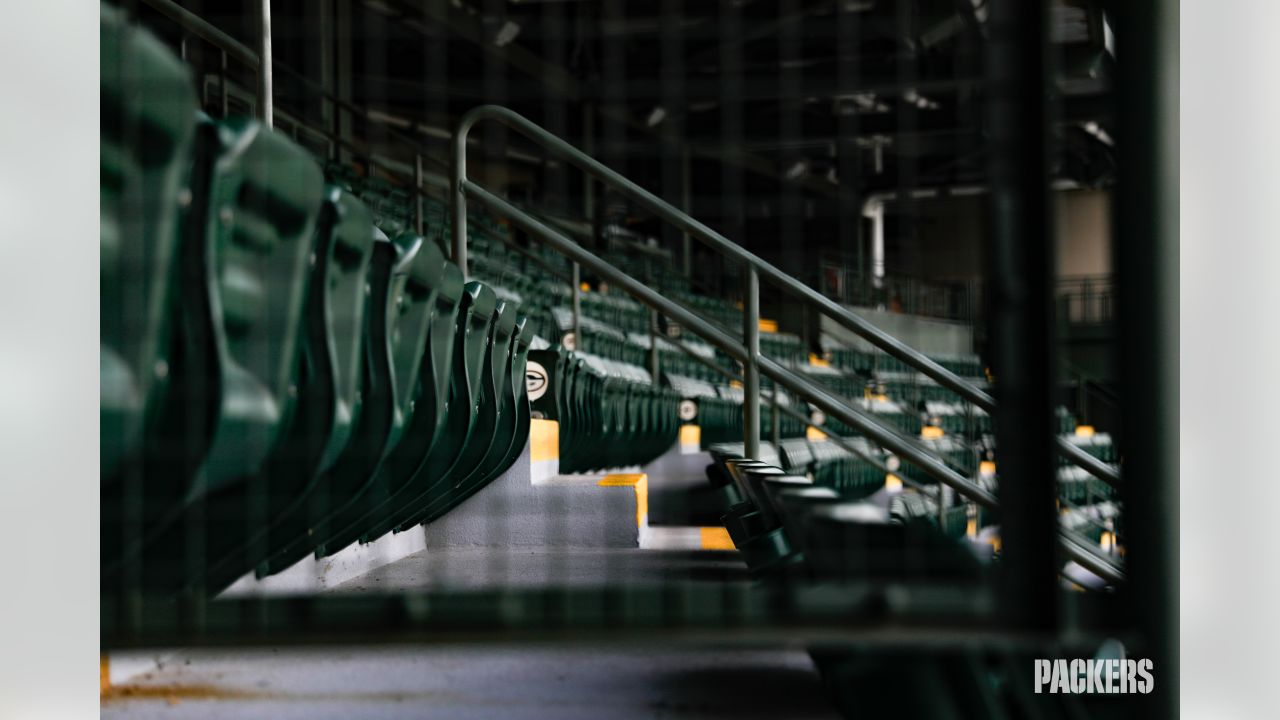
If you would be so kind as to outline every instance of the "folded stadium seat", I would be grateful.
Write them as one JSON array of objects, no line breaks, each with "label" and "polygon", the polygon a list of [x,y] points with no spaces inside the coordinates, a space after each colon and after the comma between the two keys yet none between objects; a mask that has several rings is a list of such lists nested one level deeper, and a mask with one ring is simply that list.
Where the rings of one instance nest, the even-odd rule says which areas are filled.
[{"label": "folded stadium seat", "polygon": [[[812,462],[812,475],[816,484],[834,489],[847,499],[856,500],[873,494],[885,485],[886,478],[880,468],[854,455],[836,443],[828,441],[819,441],[811,444]],[[849,443],[856,445],[867,455],[887,464],[889,456],[887,452],[860,437],[844,439]]]},{"label": "folded stadium seat", "polygon": [[[373,248],[370,211],[350,193],[332,184],[326,190],[312,249],[314,258],[304,314],[295,418],[261,472],[251,477],[248,483],[209,497],[208,513],[223,520],[204,540],[210,559],[204,584],[214,591],[254,568],[268,553],[268,530],[271,520],[290,510],[310,489],[315,480],[332,465],[347,446],[361,405],[358,392],[362,361],[362,329],[366,307],[365,291]],[[254,506],[257,513],[244,512]]]},{"label": "folded stadium seat", "polygon": [[808,515],[812,510],[822,506],[846,502],[838,493],[831,489],[812,485],[778,488],[773,494],[775,507],[788,538],[789,544],[794,550],[802,552],[805,539],[804,529],[808,521]]},{"label": "folded stadium seat", "polygon": [[[136,466],[169,376],[178,245],[183,212],[190,202],[189,180],[196,115],[196,94],[187,68],[150,34],[131,28],[119,9],[101,5],[100,36],[101,87],[100,204],[100,474],[104,485],[116,484],[123,461]],[[114,555],[120,547],[119,509],[106,507],[103,549]]]},{"label": "folded stadium seat", "polygon": [[509,382],[517,323],[518,306],[512,302],[499,300],[496,304],[479,383],[478,411],[467,439],[446,476],[437,483],[442,493],[413,508],[411,512],[390,518],[369,535],[370,540],[378,533],[404,523],[410,525],[433,520],[446,512],[481,487],[496,458],[505,457],[514,433],[514,426],[510,421],[516,412]]},{"label": "folded stadium seat", "polygon": [[[198,538],[221,525],[222,517],[206,516],[206,500],[241,487],[260,471],[285,435],[294,416],[309,258],[324,188],[321,170],[300,147],[252,120],[234,118],[223,122],[202,121],[198,130],[192,209],[182,250],[181,349],[173,371],[173,384],[149,474],[171,484],[167,492],[147,488],[146,503],[158,500],[170,506],[152,517],[143,548],[129,549],[130,562],[142,559],[144,585],[160,590],[202,581],[207,558]],[[260,512],[266,498],[236,512]],[[199,461],[193,473],[186,473],[194,457]]]},{"label": "folded stadium seat", "polygon": [[[892,498],[887,509],[890,516],[902,522],[918,521],[928,523],[939,529],[946,537],[959,538],[965,535],[967,528],[967,507],[963,504],[950,505],[944,509],[941,518],[939,517],[937,500],[917,492],[905,492]],[[943,493],[945,498],[950,493]]]},{"label": "folded stadium seat", "polygon": [[[411,497],[414,480],[421,471],[428,455],[439,441],[446,427],[448,393],[454,366],[454,347],[457,341],[457,323],[464,284],[460,270],[446,260],[436,245],[413,233],[403,233],[400,237],[401,246],[422,246],[415,261],[435,270],[431,276],[423,278],[430,290],[425,319],[414,320],[415,325],[426,322],[425,346],[417,352],[418,364],[413,375],[410,399],[399,404],[411,413],[406,417],[401,439],[387,454],[363,497],[364,514],[350,522],[347,528],[324,541],[324,547],[330,554],[353,542],[352,537],[368,533],[398,507],[405,497]],[[397,380],[405,377],[404,373],[396,373]]]},{"label": "folded stadium seat", "polygon": [[362,409],[347,446],[328,471],[320,476],[306,498],[294,506],[294,511],[276,519],[270,531],[269,556],[256,568],[259,576],[276,573],[310,554],[320,543],[342,531],[368,511],[368,498],[378,478],[377,472],[385,457],[396,448],[414,414],[408,404],[416,399],[414,389],[431,328],[430,319],[438,290],[429,283],[442,281],[439,253],[419,252],[430,245],[416,241],[412,234],[399,237],[400,243],[390,242],[380,230],[373,230],[375,241],[369,276],[369,301],[362,333],[363,363],[361,386]]},{"label": "folded stadium seat", "polygon": [[[1117,498],[1117,493],[1114,487],[1095,477],[1085,469],[1074,465],[1058,467],[1056,475],[1059,497],[1073,503],[1091,503],[1096,501]],[[1112,467],[1119,467],[1113,464]]]},{"label": "folded stadium seat", "polygon": [[899,521],[883,509],[867,503],[838,503],[812,509],[803,530],[805,539],[802,545],[805,563],[815,579],[830,581],[877,581],[881,582],[934,581],[973,582],[981,577],[981,565],[975,555],[959,541],[947,537],[935,526],[921,520]]},{"label": "folded stadium seat", "polygon": [[659,456],[675,443],[679,428],[678,395],[669,389],[654,386],[647,371],[640,367],[599,357],[594,354],[564,351],[562,347],[532,352],[530,360],[543,366],[552,380],[550,390],[532,407],[537,416],[560,421],[560,472],[571,473],[643,464]]},{"label": "folded stadium seat", "polygon": [[812,479],[813,466],[815,459],[814,452],[809,441],[802,438],[795,438],[782,441],[778,449],[784,467],[789,473],[808,476]]},{"label": "folded stadium seat", "polygon": [[1109,501],[1065,509],[1060,520],[1063,527],[1084,536],[1094,543],[1100,543],[1104,532],[1113,533],[1124,532],[1119,526],[1122,519],[1119,507],[1116,503]]},{"label": "folded stadium seat", "polygon": [[[414,481],[419,470],[430,485],[446,483],[457,470],[463,450],[473,435],[479,415],[489,402],[483,393],[482,371],[487,365],[497,302],[491,289],[479,283],[472,282],[465,285],[450,327],[439,326],[442,334],[450,337],[449,372],[440,378],[451,384],[447,396],[441,391],[439,397],[445,401],[441,408],[441,424],[432,443],[416,442],[410,456],[400,454],[404,441],[386,457],[364,502],[363,514],[349,518],[343,527],[316,548],[317,558],[332,555],[356,541],[368,542],[389,531],[395,518],[414,491],[423,492],[421,484]],[[463,371],[467,391],[459,398],[455,393],[459,370]],[[453,265],[440,259],[442,268],[449,268],[450,276],[455,283],[462,279]],[[461,357],[457,351],[459,347],[464,348]]]}]

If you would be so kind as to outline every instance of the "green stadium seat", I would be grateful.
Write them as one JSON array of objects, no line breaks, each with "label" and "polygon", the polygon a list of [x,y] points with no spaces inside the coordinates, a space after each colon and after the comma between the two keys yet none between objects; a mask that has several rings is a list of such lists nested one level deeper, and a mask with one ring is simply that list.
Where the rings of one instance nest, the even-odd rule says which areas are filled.
[{"label": "green stadium seat", "polygon": [[508,379],[518,307],[512,302],[496,300],[479,378],[476,397],[477,411],[467,438],[448,473],[447,479],[437,482],[437,494],[421,504],[412,504],[406,513],[393,516],[379,526],[373,533],[389,530],[401,524],[410,525],[435,519],[477,488],[482,474],[487,469],[484,464],[495,445],[501,446],[499,452],[505,455],[514,426],[507,427],[507,418],[514,418],[514,405],[503,403],[504,389],[510,387]]},{"label": "green stadium seat", "polygon": [[444,386],[452,374],[452,346],[456,341],[456,321],[461,293],[461,273],[445,259],[438,246],[413,232],[402,232],[393,242],[404,250],[399,264],[407,270],[389,313],[398,313],[400,344],[394,347],[392,369],[397,398],[397,417],[384,456],[369,482],[346,511],[332,519],[330,534],[317,538],[316,550],[319,557],[336,553],[368,533],[370,528],[395,509],[395,498],[411,481],[442,435],[446,418]]},{"label": "green stadium seat", "polygon": [[270,533],[269,556],[256,568],[259,575],[273,574],[307,556],[319,545],[346,529],[367,512],[369,498],[374,496],[379,478],[376,472],[387,455],[395,449],[413,415],[414,388],[431,327],[430,321],[436,293],[443,274],[439,254],[418,252],[427,244],[415,241],[415,236],[401,236],[398,243],[390,242],[382,232],[371,228],[375,241],[369,277],[369,300],[363,332],[364,366],[361,381],[362,410],[348,445],[325,474],[321,475],[305,499],[296,504],[294,512],[276,520]]},{"label": "green stadium seat", "polygon": [[[121,11],[103,4],[100,25],[101,92],[100,197],[101,226],[100,243],[100,472],[105,484],[118,483],[122,463],[137,464],[143,449],[143,442],[169,378],[177,260],[183,214],[190,203],[189,177],[195,126],[196,95],[188,70],[151,35],[129,28]],[[119,544],[113,533],[111,545]]]},{"label": "green stadium seat", "polygon": [[[148,571],[142,583],[162,588],[202,581],[205,526],[216,528],[221,518],[206,515],[208,498],[238,492],[258,474],[281,443],[295,414],[303,317],[313,239],[324,190],[321,169],[296,145],[252,120],[235,119],[218,123],[203,121],[199,127],[192,210],[181,254],[181,349],[173,368],[173,382],[148,476],[164,482],[148,482],[144,492],[146,525],[140,544],[125,549],[129,564],[140,559]],[[182,554],[201,554],[196,562]],[[260,507],[240,508],[251,514]]]},{"label": "green stadium seat", "polygon": [[315,236],[312,267],[302,329],[303,336],[294,420],[260,473],[253,476],[245,486],[210,497],[206,511],[220,520],[204,540],[210,560],[204,580],[216,588],[253,569],[268,553],[267,529],[273,519],[290,510],[324,471],[328,470],[348,445],[360,407],[359,384],[362,367],[362,328],[366,307],[366,287],[374,244],[369,210],[351,194],[332,184],[327,188]]}]

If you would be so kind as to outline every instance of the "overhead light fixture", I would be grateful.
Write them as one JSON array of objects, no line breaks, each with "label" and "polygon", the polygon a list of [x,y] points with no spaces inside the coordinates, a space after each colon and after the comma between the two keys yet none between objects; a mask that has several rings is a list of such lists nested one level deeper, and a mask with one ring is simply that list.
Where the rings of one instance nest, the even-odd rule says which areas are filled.
[{"label": "overhead light fixture", "polygon": [[1114,140],[1096,121],[1088,121],[1081,126],[1086,132],[1102,143],[1108,146],[1114,146]]},{"label": "overhead light fixture", "polygon": [[917,108],[922,110],[929,109],[936,109],[939,107],[938,103],[927,98],[922,95],[913,88],[906,90],[903,94],[903,100],[913,105]]},{"label": "overhead light fixture", "polygon": [[655,106],[649,114],[646,120],[647,126],[651,128],[656,126],[663,122],[667,114],[666,110],[661,106]]},{"label": "overhead light fixture", "polygon": [[493,40],[494,44],[498,47],[504,47],[516,39],[520,33],[521,27],[513,21],[506,21],[498,31]]}]

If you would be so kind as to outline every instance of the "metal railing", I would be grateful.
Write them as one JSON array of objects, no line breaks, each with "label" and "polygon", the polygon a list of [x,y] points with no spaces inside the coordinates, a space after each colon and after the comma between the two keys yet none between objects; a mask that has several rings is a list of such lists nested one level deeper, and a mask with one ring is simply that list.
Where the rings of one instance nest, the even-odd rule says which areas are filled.
[{"label": "metal railing", "polygon": [[[758,352],[758,283],[761,276],[811,304],[859,336],[989,412],[995,408],[994,398],[812,288],[801,283],[531,121],[505,107],[484,104],[464,114],[452,139],[451,194],[453,260],[466,276],[467,270],[467,201],[471,197],[563,255],[636,298],[651,309],[668,316],[742,364],[744,371],[744,452],[751,457],[759,457],[759,374],[764,376],[911,463],[970,500],[990,509],[998,509],[994,494],[949,467],[921,444],[846,403],[842,398]],[[744,342],[738,339],[583,248],[560,232],[467,177],[466,147],[470,130],[483,119],[498,122],[622,194],[650,213],[744,264]],[[1062,538],[1063,553],[1085,567],[1096,567],[1099,575],[1114,583],[1125,577],[1119,566],[1089,551],[1070,538]],[[1116,484],[1118,472],[1059,438],[1058,447],[1066,457],[1105,481]]]},{"label": "metal railing", "polygon": [[925,280],[915,277],[900,275],[886,275],[878,278],[871,272],[860,272],[855,268],[839,262],[824,262],[819,269],[820,286],[823,292],[834,299],[849,305],[864,307],[883,307],[892,311],[932,318],[968,323],[974,322],[978,317],[981,304],[981,287],[976,281],[946,283]]},{"label": "metal railing", "polygon": [[1070,324],[1096,324],[1113,322],[1115,315],[1115,285],[1112,275],[1085,275],[1060,277],[1056,284],[1055,293],[1062,317]]}]

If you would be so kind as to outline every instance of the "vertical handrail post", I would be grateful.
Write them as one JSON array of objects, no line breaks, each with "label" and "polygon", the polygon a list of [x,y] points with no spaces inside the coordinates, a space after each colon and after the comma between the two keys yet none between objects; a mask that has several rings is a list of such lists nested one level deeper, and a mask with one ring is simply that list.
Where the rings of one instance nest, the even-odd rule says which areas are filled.
[{"label": "vertical handrail post", "polygon": [[415,191],[415,224],[416,228],[415,232],[419,235],[424,234],[425,226],[425,211],[423,195],[424,170],[423,165],[423,159],[420,153],[415,155],[414,177]]},{"label": "vertical handrail post", "polygon": [[257,100],[259,120],[268,127],[273,127],[273,100],[271,8],[271,0],[259,0],[259,52],[258,75],[258,95]]},{"label": "vertical handrail post", "polygon": [[581,313],[581,284],[580,265],[575,261],[572,266],[572,285],[571,289],[572,307],[572,328],[574,345],[573,350],[584,351],[584,345],[582,340],[580,323]]},{"label": "vertical handrail post", "polygon": [[758,361],[759,355],[759,283],[757,271],[753,265],[744,263],[745,279],[744,317],[744,342],[747,356],[744,365],[744,397],[743,408],[744,430],[744,455],[749,459],[760,459],[760,394]]},{"label": "vertical handrail post", "polygon": [[775,449],[780,447],[781,435],[781,419],[782,411],[780,405],[780,391],[775,384],[771,397],[771,440],[775,447]]},{"label": "vertical handrail post", "polygon": [[463,185],[466,178],[466,144],[469,126],[463,125],[455,132],[451,142],[451,167],[450,198],[452,214],[451,221],[451,249],[453,262],[461,272],[464,280],[468,279],[467,254],[467,199]]},{"label": "vertical handrail post", "polygon": [[658,314],[656,310],[650,310],[650,320],[649,324],[650,338],[650,344],[648,354],[649,371],[653,382],[655,386],[659,384],[659,369],[658,338]]},{"label": "vertical handrail post", "polygon": [[219,81],[221,112],[221,118],[226,119],[229,113],[228,63],[228,54],[225,49],[220,52],[220,72]]}]

